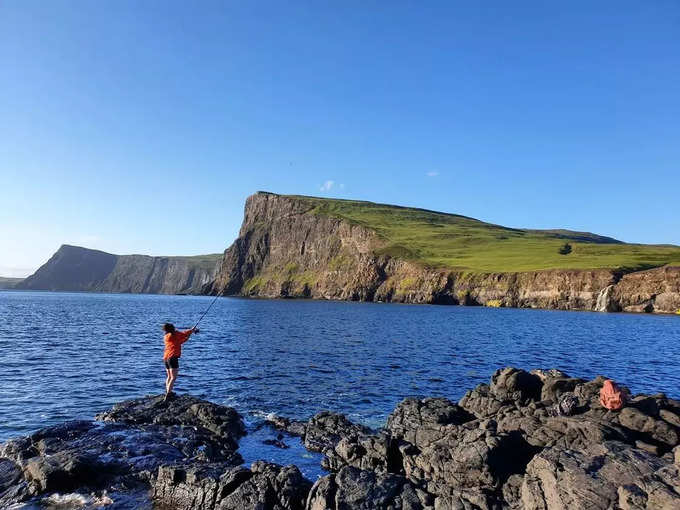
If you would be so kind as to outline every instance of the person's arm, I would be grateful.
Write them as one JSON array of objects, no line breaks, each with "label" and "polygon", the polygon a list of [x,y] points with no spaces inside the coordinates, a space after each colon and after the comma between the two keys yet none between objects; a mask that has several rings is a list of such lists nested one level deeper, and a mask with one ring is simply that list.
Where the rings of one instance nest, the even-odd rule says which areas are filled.
[{"label": "person's arm", "polygon": [[181,332],[182,337],[181,342],[184,343],[188,340],[192,333],[198,333],[199,331],[198,329],[194,328],[187,330]]}]

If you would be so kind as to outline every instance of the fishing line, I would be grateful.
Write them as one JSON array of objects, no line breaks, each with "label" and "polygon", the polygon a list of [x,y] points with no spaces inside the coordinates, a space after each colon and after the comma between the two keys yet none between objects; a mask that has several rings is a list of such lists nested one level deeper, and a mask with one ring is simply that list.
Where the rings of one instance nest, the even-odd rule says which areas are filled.
[{"label": "fishing line", "polygon": [[195,329],[211,308],[216,301],[218,297],[220,297],[219,293],[217,293],[207,308],[198,320],[194,326],[193,329]]}]

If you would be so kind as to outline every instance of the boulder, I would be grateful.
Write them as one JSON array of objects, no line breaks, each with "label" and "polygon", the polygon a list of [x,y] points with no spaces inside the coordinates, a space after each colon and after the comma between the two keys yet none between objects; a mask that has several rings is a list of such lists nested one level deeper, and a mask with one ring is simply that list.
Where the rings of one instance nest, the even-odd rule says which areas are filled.
[{"label": "boulder", "polygon": [[125,401],[114,405],[110,410],[96,415],[94,419],[106,422],[110,421],[124,423],[130,425],[181,425],[201,428],[210,433],[224,443],[229,443],[233,450],[237,447],[238,439],[245,434],[245,429],[242,419],[233,408],[222,406],[187,395],[176,395],[167,402],[163,400],[163,396],[147,397]]},{"label": "boulder", "polygon": [[581,379],[573,378],[549,377],[543,381],[540,399],[545,401],[546,400],[557,402],[560,397],[565,394],[572,393],[579,384],[583,384],[585,381]]},{"label": "boulder", "polygon": [[328,411],[324,411],[319,413],[310,419],[305,427],[304,444],[307,449],[317,452],[323,452],[328,449],[333,449],[342,438],[346,437],[371,434],[371,430],[369,428],[353,423],[341,414]]},{"label": "boulder", "polygon": [[561,446],[555,446],[541,451],[528,464],[521,491],[524,510],[567,510],[577,508],[586,508],[596,510],[606,510],[619,507],[619,488],[642,482],[641,478],[668,466],[668,462],[648,453],[614,441],[607,441],[599,444],[590,444],[585,448],[577,450]]},{"label": "boulder", "polygon": [[44,456],[36,456],[27,462],[24,469],[24,477],[29,484],[34,484],[38,492],[69,492],[83,486],[97,486],[102,478],[107,475],[112,466],[98,461],[97,456],[77,449],[71,449]]},{"label": "boulder", "polygon": [[211,509],[230,510],[303,510],[312,483],[305,479],[296,466],[284,466],[259,461],[252,464],[250,469],[243,467],[227,467],[218,464],[178,466],[161,466],[152,486],[152,496],[156,505],[176,510]]},{"label": "boulder", "polygon": [[475,419],[474,415],[447,399],[443,398],[428,398],[424,399],[408,398],[397,405],[395,409],[388,418],[386,428],[390,435],[397,439],[407,441],[418,446],[426,445],[441,437],[447,425],[459,425]]},{"label": "boulder", "polygon": [[318,480],[311,489],[305,510],[422,510],[432,507],[426,504],[432,501],[431,497],[419,490],[407,481],[403,476],[391,474],[381,474],[348,466],[341,469],[338,473],[329,475]]},{"label": "boulder", "polygon": [[460,407],[480,419],[486,419],[495,416],[504,408],[515,408],[514,403],[505,401],[499,398],[492,392],[488,384],[481,384],[472,390],[468,390],[458,403]]},{"label": "boulder", "polygon": [[324,450],[325,456],[322,462],[322,468],[331,471],[337,471],[346,466],[352,466],[366,470],[371,470],[382,473],[389,472],[398,473],[402,471],[402,464],[397,441],[386,433],[378,434],[361,434],[344,437],[332,448]]},{"label": "boulder", "polygon": [[280,416],[274,415],[267,418],[266,423],[275,428],[286,432],[294,436],[300,437],[304,437],[307,425],[307,422],[296,420]]},{"label": "boulder", "polygon": [[521,369],[510,367],[495,371],[492,377],[490,387],[490,391],[500,400],[509,400],[527,403],[532,400],[540,400],[543,382],[539,376],[527,372]]},{"label": "boulder", "polygon": [[448,434],[423,449],[404,450],[403,460],[406,477],[413,483],[424,488],[431,494],[438,497],[447,497],[452,495],[470,501],[485,501],[487,506],[493,506],[495,495],[512,474],[523,474],[525,467],[536,452],[536,448],[526,442],[519,433],[497,433],[496,423],[491,421],[476,421],[450,428]]},{"label": "boulder", "polygon": [[638,408],[632,407],[624,407],[612,421],[617,422],[624,427],[636,433],[635,435],[642,441],[651,444],[658,444],[664,451],[668,451],[680,443],[679,429],[660,418],[654,417],[659,413],[646,414]]},{"label": "boulder", "polygon": [[[47,493],[62,493],[112,489],[118,487],[136,488],[149,485],[161,465],[176,465],[190,461],[196,464],[216,462],[226,468],[242,463],[236,440],[242,432],[242,420],[233,409],[226,408],[191,397],[179,397],[176,406],[159,405],[162,399],[157,396],[117,404],[111,411],[99,415],[107,422],[73,421],[42,429],[29,436],[8,441],[0,446],[0,501],[13,503]],[[12,480],[12,486],[7,490],[3,489],[3,479]]]},{"label": "boulder", "polygon": [[9,507],[14,503],[19,503],[25,501],[32,495],[29,489],[28,483],[24,480],[21,468],[16,464],[10,460],[5,458],[0,458],[0,508],[5,508]]},{"label": "boulder", "polygon": [[677,466],[673,465],[664,467],[653,473],[642,476],[636,482],[618,487],[618,505],[623,510],[654,510],[658,509],[667,510],[678,508],[680,496],[680,470]]}]

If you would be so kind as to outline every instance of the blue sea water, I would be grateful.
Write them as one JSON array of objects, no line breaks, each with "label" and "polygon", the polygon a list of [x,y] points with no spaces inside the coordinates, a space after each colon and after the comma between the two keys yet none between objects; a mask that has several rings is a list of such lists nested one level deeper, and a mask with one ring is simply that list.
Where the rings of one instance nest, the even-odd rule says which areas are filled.
[{"label": "blue sea water", "polygon": [[[634,392],[663,392],[680,399],[680,316],[664,316],[464,307],[287,300],[257,300],[219,298],[201,325],[202,332],[184,345],[177,390],[236,408],[246,418],[252,433],[241,447],[247,462],[258,458],[301,465],[308,476],[318,475],[318,457],[308,455],[293,438],[285,438],[293,448],[283,451],[261,443],[275,432],[259,426],[269,412],[304,420],[324,408],[344,413],[351,419],[373,427],[382,426],[394,406],[406,396],[442,396],[456,400],[479,382],[487,382],[496,368],[511,365],[528,369],[557,367],[577,377],[591,378],[601,373],[629,385]],[[161,324],[168,321],[189,328],[211,302],[209,297],[0,291],[0,441],[69,419],[89,418],[119,401],[163,391],[165,374],[161,359],[163,348]]]}]

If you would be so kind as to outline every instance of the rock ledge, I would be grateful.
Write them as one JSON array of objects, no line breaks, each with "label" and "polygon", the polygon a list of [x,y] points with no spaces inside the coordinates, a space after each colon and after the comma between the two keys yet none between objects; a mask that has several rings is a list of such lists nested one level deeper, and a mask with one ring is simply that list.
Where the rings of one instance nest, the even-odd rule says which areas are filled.
[{"label": "rock ledge", "polygon": [[307,448],[324,454],[322,465],[329,472],[314,483],[305,479],[297,468],[258,461],[244,468],[237,443],[246,432],[237,411],[183,394],[166,404],[158,396],[125,401],[96,416],[97,421],[75,421],[39,430],[31,436],[10,440],[0,446],[0,509],[24,501],[54,497],[55,493],[75,492],[84,496],[80,508],[112,504],[111,508],[155,507],[169,509],[345,510],[352,509],[421,510],[467,509],[492,510],[634,509],[680,509],[680,402],[662,395],[637,395],[619,412],[602,409],[598,400],[603,376],[587,382],[556,370],[523,371],[512,367],[496,371],[490,382],[469,390],[458,403],[442,398],[406,399],[395,408],[383,429],[375,431],[351,422],[341,414],[323,411],[305,422],[277,417],[270,424],[300,437]]}]

